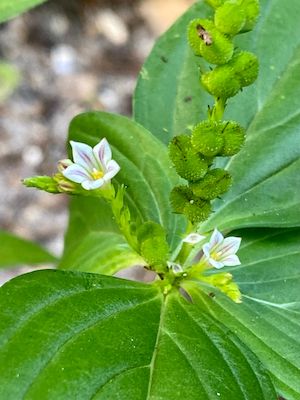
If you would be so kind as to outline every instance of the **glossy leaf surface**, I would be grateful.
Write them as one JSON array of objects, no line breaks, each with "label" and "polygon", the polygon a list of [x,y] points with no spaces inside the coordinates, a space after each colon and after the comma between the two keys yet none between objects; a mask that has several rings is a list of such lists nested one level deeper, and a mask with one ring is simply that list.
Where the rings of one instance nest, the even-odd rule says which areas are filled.
[{"label": "glossy leaf surface", "polygon": [[[164,299],[159,289],[152,286],[91,274],[56,271],[42,271],[17,278],[0,289],[0,395],[7,400],[48,398],[46,399],[121,399],[142,400],[170,399],[204,400],[221,398],[226,400],[241,399],[272,400],[276,397],[268,376],[252,353],[224,326],[203,312],[199,313],[196,306],[188,302],[176,293],[171,294]],[[8,301],[13,296],[14,302]]]},{"label": "glossy leaf surface", "polygon": [[243,303],[237,307],[232,301],[216,292],[216,296],[213,300],[199,291],[199,284],[194,285],[193,290],[188,283],[186,289],[187,289],[195,301],[199,301],[205,312],[210,312],[212,316],[223,323],[246,343],[270,371],[279,392],[288,400],[298,400],[300,395],[300,362],[299,358],[300,348],[300,274],[299,270],[300,260],[300,229],[283,230],[266,229],[264,230],[242,230],[234,234],[242,237],[242,246],[239,254],[242,264],[241,266],[224,268],[223,272],[230,271],[238,284],[243,295]]}]

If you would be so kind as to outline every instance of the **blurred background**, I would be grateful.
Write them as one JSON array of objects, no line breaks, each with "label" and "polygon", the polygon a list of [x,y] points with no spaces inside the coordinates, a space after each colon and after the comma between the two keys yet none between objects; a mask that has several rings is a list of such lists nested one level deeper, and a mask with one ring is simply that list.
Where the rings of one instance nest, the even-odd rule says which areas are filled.
[{"label": "blurred background", "polygon": [[[30,240],[37,241],[56,255],[60,255],[63,249],[63,238],[68,218],[66,196],[52,195],[23,187],[21,183],[22,178],[34,175],[51,174],[55,171],[57,161],[65,156],[65,144],[69,122],[77,114],[89,109],[94,109],[131,115],[131,100],[139,70],[158,36],[162,33],[192,4],[193,0],[52,0],[0,26],[0,211],[0,227]],[[27,272],[29,267],[0,271],[0,284],[16,274]]]}]

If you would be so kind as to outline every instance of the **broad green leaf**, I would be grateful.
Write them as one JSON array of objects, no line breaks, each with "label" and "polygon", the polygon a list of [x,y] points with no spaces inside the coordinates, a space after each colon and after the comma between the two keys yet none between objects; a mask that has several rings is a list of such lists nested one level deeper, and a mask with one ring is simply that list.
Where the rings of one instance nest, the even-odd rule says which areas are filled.
[{"label": "broad green leaf", "polygon": [[0,231],[0,268],[10,267],[15,265],[26,264],[30,264],[53,263],[57,261],[57,260],[53,255],[37,244],[33,242],[25,240],[10,233],[5,231]]},{"label": "broad green leaf", "polygon": [[237,307],[229,299],[217,292],[214,299],[199,292],[198,284],[192,287],[188,283],[186,288],[196,302],[199,301],[206,312],[210,312],[213,317],[220,321],[235,333],[261,360],[271,373],[279,392],[288,400],[298,400],[300,396],[300,299],[300,271],[299,267],[300,255],[300,229],[283,230],[268,229],[264,230],[243,230],[234,234],[242,236],[242,249],[238,252],[243,265],[224,269],[231,272],[239,286],[243,295],[243,303]]},{"label": "broad green leaf", "polygon": [[[300,27],[298,19],[300,5],[299,0],[273,1],[261,0],[262,11],[256,29],[252,32],[238,36],[236,42],[241,48],[251,50],[258,55],[260,62],[260,72],[258,80],[254,85],[228,102],[225,119],[234,119],[244,124],[247,129],[247,141],[242,151],[225,165],[234,177],[234,186],[223,199],[215,203],[215,212],[212,217],[203,227],[203,231],[211,229],[215,226],[224,229],[257,226],[273,227],[300,226],[300,185],[298,172],[300,165],[300,120],[298,102],[300,91],[300,77],[298,72],[300,67]],[[204,118],[207,105],[212,103],[197,83],[199,63],[188,48],[186,37],[187,22],[195,16],[207,16],[207,8],[202,2],[198,2],[159,40],[142,70],[135,96],[135,119],[165,143],[174,135],[180,134],[187,128]],[[161,113],[160,102],[168,106],[168,113]],[[163,55],[167,63],[162,61],[159,55]],[[278,38],[274,44],[274,37]]]},{"label": "broad green leaf", "polygon": [[256,358],[241,342],[236,336],[221,324],[205,313],[200,313],[194,304],[189,303],[175,292],[165,297],[157,287],[98,275],[57,271],[40,271],[17,278],[4,286],[0,291],[0,397],[6,400],[31,399],[83,399],[177,400],[184,398],[188,400],[215,400],[219,398],[226,400],[275,400],[276,396],[267,374]]},{"label": "broad green leaf", "polygon": [[110,209],[105,202],[96,199],[76,198],[71,203],[70,210],[69,227],[66,237],[64,254],[59,264],[59,268],[77,270],[89,272],[101,272],[103,274],[111,275],[124,268],[136,265],[143,265],[144,263],[140,256],[131,250],[121,234],[113,219]]},{"label": "broad green leaf", "polygon": [[46,0],[1,0],[0,3],[0,22],[6,21],[7,20],[18,15],[19,14],[31,8],[44,2]]},{"label": "broad green leaf", "polygon": [[[177,216],[171,212],[169,201],[169,192],[178,180],[177,176],[171,168],[165,147],[146,130],[128,118],[101,112],[90,112],[78,116],[71,122],[69,139],[87,143],[93,146],[99,142],[101,138],[106,137],[112,148],[113,156],[121,166],[121,170],[114,180],[127,186],[127,200],[132,213],[141,221],[152,220],[163,225],[169,233],[170,243],[173,248],[178,243],[179,235],[184,229],[184,220],[181,216]],[[87,271],[110,272],[141,261],[136,255],[132,253],[122,238],[118,229],[112,217],[109,207],[101,200],[89,199],[74,199],[72,203],[69,231],[67,237],[65,254],[61,264],[62,268],[73,268],[73,261],[77,258],[75,264],[79,266],[78,256],[82,261],[80,269]],[[84,253],[91,252],[91,258]]]}]

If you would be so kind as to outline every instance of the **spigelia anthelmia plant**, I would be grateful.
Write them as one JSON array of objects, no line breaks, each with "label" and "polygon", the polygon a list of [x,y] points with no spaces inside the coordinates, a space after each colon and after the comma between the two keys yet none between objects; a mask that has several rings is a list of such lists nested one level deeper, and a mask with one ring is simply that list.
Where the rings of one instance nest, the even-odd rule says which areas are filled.
[{"label": "spigelia anthelmia plant", "polygon": [[[300,400],[300,212],[300,150],[299,123],[300,65],[298,17],[300,6],[296,0],[279,1],[255,0],[209,0],[197,2],[159,39],[141,71],[135,93],[133,119],[97,111],[80,114],[71,121],[68,140],[68,156],[59,162],[53,175],[24,178],[24,185],[55,194],[70,196],[70,218],[63,255],[55,269],[39,271],[16,278],[1,288],[0,399],[64,399],[195,400],[276,400],[280,395],[289,400]],[[147,275],[147,282],[117,278],[123,274],[133,266]]]}]

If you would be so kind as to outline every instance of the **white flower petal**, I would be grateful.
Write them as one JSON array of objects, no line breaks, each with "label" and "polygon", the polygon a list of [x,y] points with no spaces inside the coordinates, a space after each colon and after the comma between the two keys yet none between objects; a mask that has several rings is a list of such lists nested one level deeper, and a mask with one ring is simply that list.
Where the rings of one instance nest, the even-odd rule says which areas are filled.
[{"label": "white flower petal", "polygon": [[223,264],[226,266],[236,266],[241,264],[241,263],[237,255],[231,255],[223,259],[222,260]]},{"label": "white flower petal", "polygon": [[238,250],[240,246],[241,240],[241,238],[237,237],[227,237],[229,238],[225,238],[223,242],[219,251],[222,253],[222,257],[226,257],[230,255],[235,254]]},{"label": "white flower petal", "polygon": [[191,244],[193,245],[198,243],[204,239],[205,239],[205,236],[195,233],[191,233],[182,240],[185,243]]},{"label": "white flower petal", "polygon": [[210,252],[211,248],[210,247],[210,243],[205,243],[202,248],[204,255],[206,258],[210,258]]},{"label": "white flower petal", "polygon": [[221,243],[224,239],[223,235],[216,229],[214,229],[213,233],[210,239],[210,241],[209,243],[211,248],[212,248]]},{"label": "white flower petal", "polygon": [[80,165],[72,164],[72,165],[68,167],[62,172],[63,176],[64,176],[71,181],[77,183],[81,183],[86,180],[89,179],[90,179],[90,177],[87,171],[82,167]]},{"label": "white flower petal", "polygon": [[112,154],[110,146],[106,138],[103,138],[93,149],[93,153],[96,159],[100,164],[101,168],[107,167],[107,165],[111,159],[112,158]]},{"label": "white flower petal", "polygon": [[224,263],[222,262],[217,261],[212,258],[209,258],[208,261],[210,265],[217,269],[220,269],[224,267]]},{"label": "white flower petal", "polygon": [[99,178],[101,179],[93,180],[86,180],[81,184],[84,189],[87,190],[92,190],[97,189],[101,187],[106,183],[103,178]]},{"label": "white flower petal", "polygon": [[86,169],[88,172],[92,171],[94,167],[98,168],[94,155],[93,151],[91,147],[84,143],[77,142],[73,141],[70,141],[72,148],[73,159],[74,163],[79,165]]},{"label": "white flower petal", "polygon": [[107,170],[103,178],[107,183],[110,179],[111,179],[120,171],[120,167],[116,161],[112,160],[110,160],[107,165]]}]

